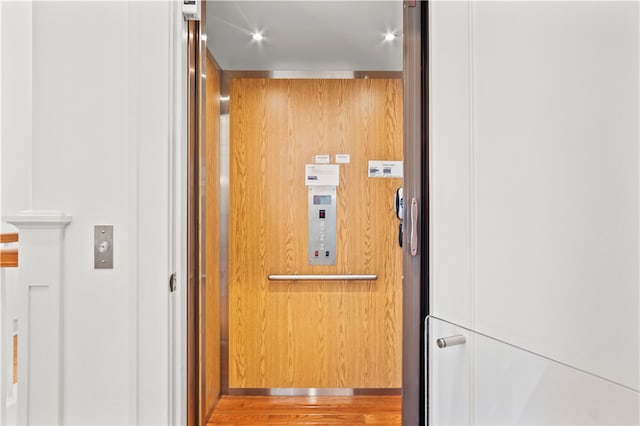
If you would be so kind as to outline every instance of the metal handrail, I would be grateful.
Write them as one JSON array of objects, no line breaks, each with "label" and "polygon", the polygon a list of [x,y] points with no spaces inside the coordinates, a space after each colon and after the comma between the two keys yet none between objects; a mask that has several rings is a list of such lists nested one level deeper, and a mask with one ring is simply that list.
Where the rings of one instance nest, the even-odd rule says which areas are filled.
[{"label": "metal handrail", "polygon": [[356,280],[363,281],[368,281],[377,280],[377,275],[373,274],[342,274],[344,275],[336,274],[313,274],[309,275],[299,274],[270,274],[267,278],[271,281],[352,281]]}]

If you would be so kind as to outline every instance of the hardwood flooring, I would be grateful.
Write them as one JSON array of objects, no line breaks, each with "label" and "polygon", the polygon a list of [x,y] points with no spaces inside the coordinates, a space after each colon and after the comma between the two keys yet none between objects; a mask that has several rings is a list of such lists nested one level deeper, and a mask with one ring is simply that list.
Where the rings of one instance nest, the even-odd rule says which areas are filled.
[{"label": "hardwood flooring", "polygon": [[309,397],[223,396],[219,402],[212,416],[209,420],[208,426],[264,426],[287,425],[322,425],[327,426],[342,425],[381,425],[390,426],[401,425],[401,396],[361,396],[339,397]]}]

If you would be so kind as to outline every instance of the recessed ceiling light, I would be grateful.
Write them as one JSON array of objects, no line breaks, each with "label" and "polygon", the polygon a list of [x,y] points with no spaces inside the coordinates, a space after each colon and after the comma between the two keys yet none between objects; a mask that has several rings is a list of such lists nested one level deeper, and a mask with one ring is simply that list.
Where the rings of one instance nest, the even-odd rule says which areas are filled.
[{"label": "recessed ceiling light", "polygon": [[385,41],[391,41],[397,38],[396,34],[392,33],[388,32],[390,33],[386,33],[384,37]]},{"label": "recessed ceiling light", "polygon": [[252,39],[256,41],[260,41],[264,39],[264,37],[262,33],[258,32],[254,32],[253,34],[252,32]]}]

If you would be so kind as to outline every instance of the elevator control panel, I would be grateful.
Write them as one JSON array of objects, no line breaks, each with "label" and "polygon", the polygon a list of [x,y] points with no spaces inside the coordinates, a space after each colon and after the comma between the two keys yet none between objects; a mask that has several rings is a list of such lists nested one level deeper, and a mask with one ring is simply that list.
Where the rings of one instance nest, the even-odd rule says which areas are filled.
[{"label": "elevator control panel", "polygon": [[308,263],[312,265],[336,265],[336,186],[308,186]]}]

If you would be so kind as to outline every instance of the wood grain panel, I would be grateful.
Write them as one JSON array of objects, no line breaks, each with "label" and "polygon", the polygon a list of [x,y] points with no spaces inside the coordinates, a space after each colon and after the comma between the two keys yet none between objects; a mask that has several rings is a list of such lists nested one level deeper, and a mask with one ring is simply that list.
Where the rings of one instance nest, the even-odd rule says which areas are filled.
[{"label": "wood grain panel", "polygon": [[18,249],[0,249],[0,267],[18,267]]},{"label": "wood grain panel", "polygon": [[219,133],[220,101],[220,73],[214,61],[208,54],[206,64],[206,163],[206,204],[205,229],[207,234],[205,255],[206,259],[206,288],[204,300],[205,318],[206,323],[202,329],[205,341],[204,360],[205,388],[203,394],[204,402],[203,413],[209,413],[216,403],[220,393],[220,291],[219,282],[220,270],[219,255],[220,181]]},{"label": "wood grain panel", "polygon": [[[401,387],[401,251],[397,244],[398,221],[395,216],[393,198],[401,179],[371,179],[367,177],[367,160],[402,160],[402,80],[332,80],[238,79],[231,82],[230,117],[231,126],[230,199],[230,313],[230,387],[268,388],[287,387]],[[312,266],[307,264],[307,188],[304,184],[304,165],[312,162],[315,154],[350,154],[351,162],[340,166],[340,182],[337,195],[337,260],[335,266]],[[373,282],[268,282],[269,273],[295,274],[321,274],[376,273],[380,278]]]},{"label": "wood grain panel", "polygon": [[0,234],[0,243],[11,243],[18,242],[19,240],[19,234],[17,233],[3,233],[5,234]]}]

